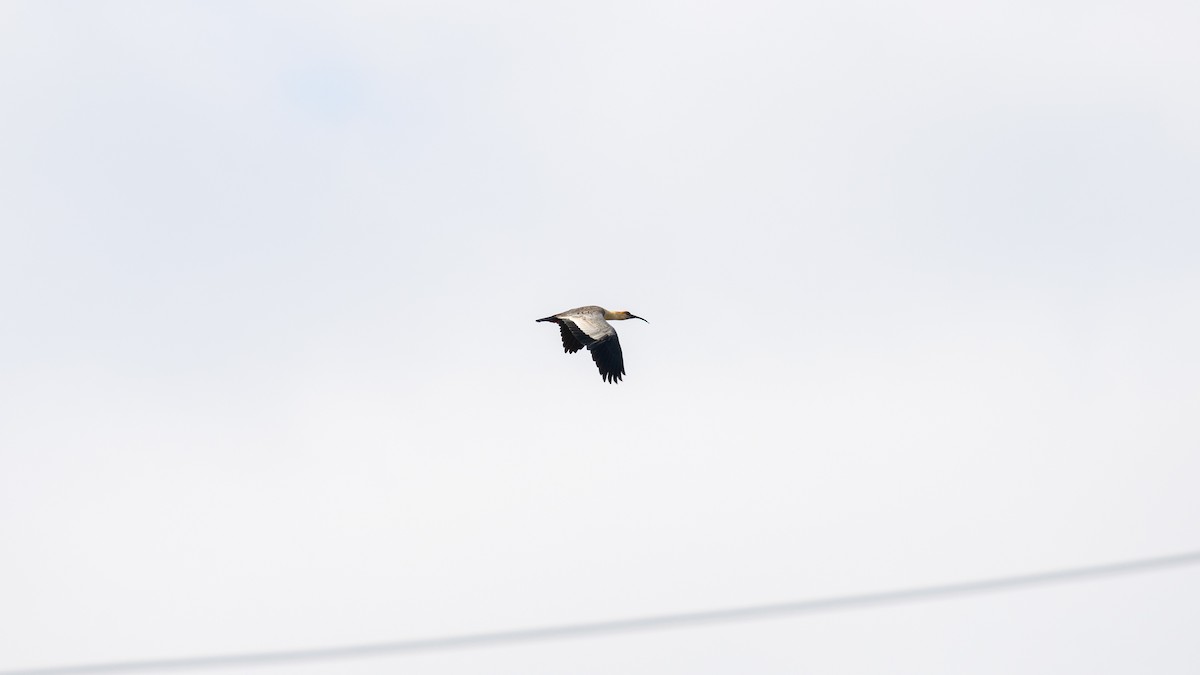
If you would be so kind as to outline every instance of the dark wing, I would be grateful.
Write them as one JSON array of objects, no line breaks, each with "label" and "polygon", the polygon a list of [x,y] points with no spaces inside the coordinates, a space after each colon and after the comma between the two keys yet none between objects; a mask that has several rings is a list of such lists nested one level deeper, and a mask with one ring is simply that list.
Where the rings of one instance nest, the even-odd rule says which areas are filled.
[{"label": "dark wing", "polygon": [[535,320],[538,322],[552,322],[558,325],[560,329],[562,341],[565,353],[571,354],[583,349],[585,345],[592,341],[584,334],[579,334],[587,341],[581,341],[577,335],[579,331],[573,324],[568,321],[553,316]]},{"label": "dark wing", "polygon": [[602,377],[605,381],[613,383],[619,382],[625,374],[622,351],[616,333],[603,339],[595,342],[588,347]]},{"label": "dark wing", "polygon": [[573,335],[572,330],[568,327],[570,322],[560,321],[557,322],[559,326],[563,345],[565,353],[571,354],[583,349],[584,345]]}]

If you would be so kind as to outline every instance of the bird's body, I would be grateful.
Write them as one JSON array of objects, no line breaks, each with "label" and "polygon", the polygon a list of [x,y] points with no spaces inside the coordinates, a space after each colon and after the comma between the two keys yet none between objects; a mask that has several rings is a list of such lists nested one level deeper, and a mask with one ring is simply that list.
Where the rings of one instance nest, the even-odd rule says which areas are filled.
[{"label": "bird's body", "polygon": [[626,311],[611,312],[599,306],[584,306],[536,320],[540,322],[552,322],[559,326],[565,353],[574,353],[586,347],[590,351],[604,381],[615,383],[620,381],[625,372],[622,352],[616,331],[607,321],[613,320],[638,319],[645,320]]}]

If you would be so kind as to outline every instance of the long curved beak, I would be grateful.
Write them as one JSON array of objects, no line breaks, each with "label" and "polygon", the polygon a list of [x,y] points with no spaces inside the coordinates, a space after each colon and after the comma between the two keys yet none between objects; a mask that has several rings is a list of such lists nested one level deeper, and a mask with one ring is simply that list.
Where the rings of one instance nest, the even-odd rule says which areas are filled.
[{"label": "long curved beak", "polygon": [[648,321],[642,317],[630,314],[630,318],[643,320],[643,321],[648,323]]}]

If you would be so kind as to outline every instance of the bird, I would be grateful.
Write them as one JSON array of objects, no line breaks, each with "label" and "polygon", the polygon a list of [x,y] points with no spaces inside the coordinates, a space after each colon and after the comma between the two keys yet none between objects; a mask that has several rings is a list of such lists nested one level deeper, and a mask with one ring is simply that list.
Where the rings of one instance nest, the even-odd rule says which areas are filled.
[{"label": "bird", "polygon": [[552,322],[559,326],[565,354],[572,354],[586,347],[590,352],[604,381],[617,384],[625,373],[622,351],[616,331],[607,321],[637,319],[648,321],[627,311],[610,311],[595,305],[575,308],[536,320],[536,322]]}]

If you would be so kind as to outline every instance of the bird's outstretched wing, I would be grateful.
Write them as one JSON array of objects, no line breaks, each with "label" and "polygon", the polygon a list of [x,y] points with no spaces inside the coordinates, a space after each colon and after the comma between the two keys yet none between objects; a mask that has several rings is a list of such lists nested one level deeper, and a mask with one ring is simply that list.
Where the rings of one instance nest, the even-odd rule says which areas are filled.
[{"label": "bird's outstretched wing", "polygon": [[612,335],[595,342],[588,347],[602,377],[605,381],[613,383],[619,382],[625,373],[623,361],[623,354],[615,330]]},{"label": "bird's outstretched wing", "polygon": [[584,348],[584,346],[573,334],[566,321],[561,320],[557,320],[560,329],[562,341],[565,353],[572,354]]},{"label": "bird's outstretched wing", "polygon": [[572,324],[556,315],[535,320],[538,322],[552,322],[559,326],[564,349],[564,352],[569,354],[574,353],[582,349],[593,341],[585,334]]}]

